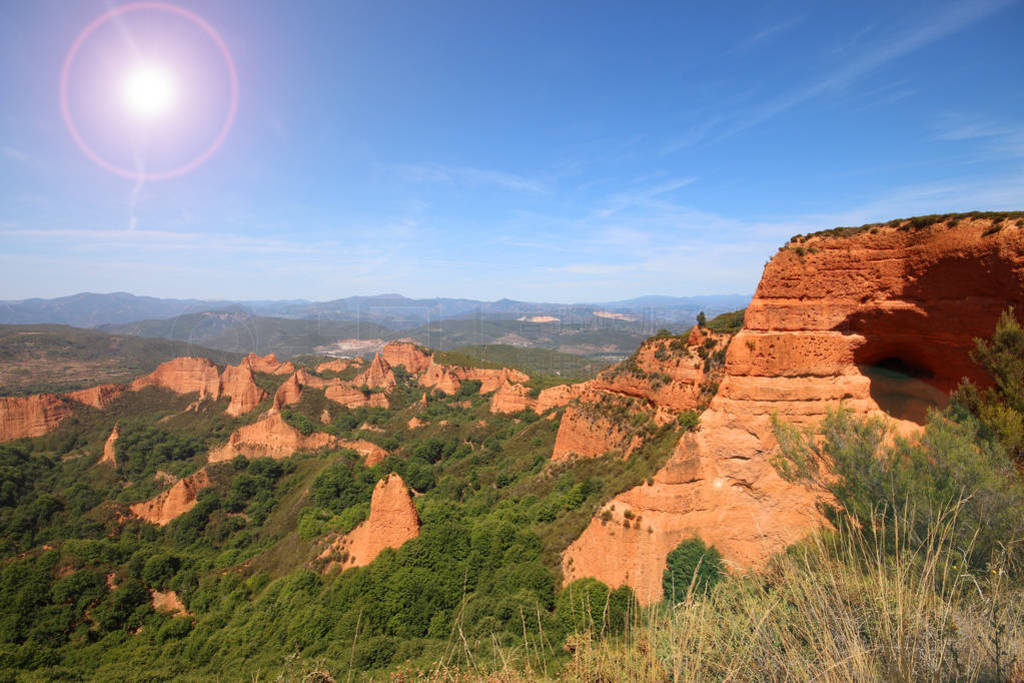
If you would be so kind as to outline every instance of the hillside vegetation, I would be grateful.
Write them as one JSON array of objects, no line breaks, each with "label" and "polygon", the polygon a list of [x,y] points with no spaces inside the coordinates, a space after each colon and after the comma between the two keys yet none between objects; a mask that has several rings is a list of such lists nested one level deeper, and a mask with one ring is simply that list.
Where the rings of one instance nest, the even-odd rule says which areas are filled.
[{"label": "hillside vegetation", "polygon": [[215,350],[181,341],[161,339],[145,339],[132,336],[110,335],[98,331],[58,325],[0,325],[0,394],[11,395],[49,391],[61,392],[104,383],[124,382],[151,371],[159,364],[175,357],[193,355],[207,357],[217,363],[235,363],[242,354]]},{"label": "hillside vegetation", "polygon": [[[0,444],[0,669],[11,678],[112,680],[146,678],[329,680],[864,680],[1018,680],[1024,673],[1024,485],[1020,477],[1024,329],[1007,313],[991,341],[980,343],[975,357],[998,381],[992,390],[963,385],[946,411],[934,412],[920,435],[895,439],[886,421],[833,411],[817,431],[805,432],[779,421],[774,427],[782,449],[774,465],[783,477],[820,490],[832,526],[779,554],[759,573],[724,573],[716,550],[687,539],[669,557],[665,601],[641,608],[628,587],[611,588],[589,577],[562,586],[560,555],[613,495],[648,481],[663,466],[687,425],[630,413],[609,416],[646,438],[627,460],[617,453],[556,463],[550,460],[561,411],[548,420],[531,412],[492,414],[478,382],[467,381],[452,395],[424,390],[399,368],[387,407],[344,409],[310,386],[281,415],[304,435],[322,434],[372,442],[388,451],[374,466],[352,450],[329,447],[279,460],[241,457],[205,466],[211,482],[191,509],[161,528],[127,514],[127,508],[204,466],[207,452],[270,407],[271,398],[238,419],[224,414],[227,398],[192,405],[194,397],[151,388],[119,397],[104,412],[83,406],[46,436]],[[323,544],[366,520],[375,483],[394,472],[410,487],[421,524],[419,535],[362,567],[324,572]],[[97,464],[114,424],[118,429],[115,464]],[[170,590],[182,601],[177,614],[153,604]],[[257,383],[271,392],[286,378],[257,372]],[[646,533],[638,517],[627,533]]]}]

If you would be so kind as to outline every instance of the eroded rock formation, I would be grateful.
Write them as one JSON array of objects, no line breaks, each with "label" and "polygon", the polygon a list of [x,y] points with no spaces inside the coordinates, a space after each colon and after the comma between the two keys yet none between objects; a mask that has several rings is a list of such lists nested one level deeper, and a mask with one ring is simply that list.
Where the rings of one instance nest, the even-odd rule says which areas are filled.
[{"label": "eroded rock formation", "polygon": [[542,414],[551,409],[568,405],[572,400],[580,397],[591,385],[590,381],[581,383],[557,385],[540,391],[534,408],[538,414]]},{"label": "eroded rock formation", "polygon": [[613,450],[628,456],[644,442],[642,425],[645,414],[659,426],[672,421],[683,411],[695,409],[708,399],[707,392],[720,372],[720,365],[712,354],[722,353],[729,343],[729,336],[705,333],[695,339],[692,334],[685,340],[681,337],[654,337],[645,341],[631,358],[600,373],[596,378],[585,383],[549,389],[547,397],[542,393],[538,401],[538,413],[558,405],[561,400],[570,403],[563,414],[551,459],[557,462],[576,457],[596,457]]},{"label": "eroded rock formation", "polygon": [[653,482],[628,491],[610,500],[563,556],[564,580],[592,575],[612,586],[629,584],[645,604],[659,599],[666,555],[683,539],[696,536],[717,547],[732,568],[760,567],[768,557],[821,525],[812,493],[781,480],[768,461],[776,446],[769,420],[773,412],[798,425],[819,423],[827,407],[843,404],[860,413],[878,413],[880,407],[896,418],[919,420],[926,406],[936,403],[965,376],[984,383],[987,379],[968,357],[976,337],[990,337],[1001,310],[1024,301],[1024,237],[1020,228],[1010,223],[997,230],[989,219],[966,219],[919,229],[908,223],[875,226],[845,236],[822,234],[792,242],[771,260],[745,316],[744,328],[729,345],[721,387],[703,415],[697,433],[685,435]]},{"label": "eroded rock formation", "polygon": [[389,404],[387,397],[383,392],[364,391],[359,388],[345,384],[338,384],[325,387],[325,398],[350,408],[369,407],[382,407],[387,408]]},{"label": "eroded rock formation", "polygon": [[72,413],[72,408],[68,401],[58,395],[46,393],[19,397],[0,397],[0,442],[26,437],[37,437],[49,432]]},{"label": "eroded rock formation", "polygon": [[135,391],[152,386],[165,388],[179,394],[199,393],[199,399],[217,399],[220,395],[220,377],[216,366],[209,359],[192,357],[179,357],[166,362],[157,367],[152,373],[136,379],[130,385],[131,390]]},{"label": "eroded rock formation", "polygon": [[290,362],[279,362],[276,358],[275,354],[270,354],[262,357],[250,352],[247,356],[242,359],[240,365],[247,367],[254,372],[273,374],[289,374],[295,371],[294,365]]},{"label": "eroded rock formation", "polygon": [[300,450],[315,450],[336,444],[337,440],[334,436],[319,432],[305,436],[297,429],[288,424],[279,413],[272,413],[254,423],[240,428],[233,433],[225,445],[211,451],[208,458],[211,463],[231,460],[239,455],[249,458],[267,457],[276,458],[287,457]]},{"label": "eroded rock formation", "polygon": [[203,489],[213,484],[204,468],[177,482],[168,490],[149,500],[131,505],[130,509],[133,514],[144,520],[163,527],[177,517],[191,510],[196,504],[198,492]]},{"label": "eroded rock formation", "polygon": [[367,370],[356,377],[353,381],[353,385],[363,387],[387,391],[396,386],[397,382],[393,371],[388,363],[380,354],[376,354]]},{"label": "eroded rock formation", "polygon": [[119,434],[117,425],[115,425],[104,444],[103,454],[97,464],[104,464],[115,468],[117,464],[116,451],[116,444]]},{"label": "eroded rock formation", "polygon": [[65,393],[66,397],[78,402],[88,405],[100,410],[104,409],[117,398],[129,390],[128,386],[120,384],[104,384],[89,388]]},{"label": "eroded rock formation", "polygon": [[252,370],[245,365],[227,366],[221,374],[220,387],[221,394],[231,396],[231,401],[225,412],[233,416],[238,416],[253,410],[268,395],[255,382]]},{"label": "eroded rock formation", "polygon": [[450,395],[456,394],[461,386],[461,382],[448,366],[437,364],[431,364],[421,377],[418,379],[421,386],[438,390]]},{"label": "eroded rock formation", "polygon": [[426,371],[432,361],[432,357],[424,348],[413,342],[399,341],[394,341],[386,344],[380,354],[391,367],[402,366],[409,373],[415,375]]},{"label": "eroded rock formation", "polygon": [[536,405],[536,399],[529,396],[529,388],[521,384],[514,384],[506,381],[493,393],[490,405],[490,412],[511,414],[531,409]]},{"label": "eroded rock formation", "polygon": [[321,554],[320,558],[330,560],[325,567],[325,571],[337,565],[343,570],[368,565],[386,548],[397,548],[419,535],[420,521],[409,490],[398,474],[392,473],[377,483],[372,494],[369,518],[347,534],[328,546]]}]

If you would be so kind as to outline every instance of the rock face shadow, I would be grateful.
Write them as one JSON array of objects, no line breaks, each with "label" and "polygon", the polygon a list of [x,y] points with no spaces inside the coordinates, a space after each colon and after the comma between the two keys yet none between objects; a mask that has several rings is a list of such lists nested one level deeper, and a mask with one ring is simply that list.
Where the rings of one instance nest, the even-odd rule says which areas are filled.
[{"label": "rock face shadow", "polygon": [[1024,297],[1013,262],[994,252],[980,257],[954,255],[915,265],[907,274],[902,290],[885,305],[867,307],[850,315],[836,329],[861,336],[865,340],[854,351],[854,361],[870,382],[870,394],[882,410],[894,417],[924,424],[929,408],[941,408],[948,404],[950,394],[964,378],[982,386],[988,386],[992,379],[969,357],[977,339],[990,337],[1000,314],[1010,306],[1015,306],[1020,314]]}]

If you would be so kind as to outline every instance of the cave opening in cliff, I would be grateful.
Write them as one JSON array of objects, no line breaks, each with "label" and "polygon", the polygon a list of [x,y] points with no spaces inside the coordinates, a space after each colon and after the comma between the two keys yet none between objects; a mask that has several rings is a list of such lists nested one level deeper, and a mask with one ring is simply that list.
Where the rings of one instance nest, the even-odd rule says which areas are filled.
[{"label": "cave opening in cliff", "polygon": [[895,418],[912,421],[919,424],[925,423],[929,409],[941,409],[949,403],[949,394],[935,386],[936,374],[922,363],[909,360],[899,355],[887,355],[871,362],[859,364],[860,371],[870,380],[870,395],[883,411]]}]

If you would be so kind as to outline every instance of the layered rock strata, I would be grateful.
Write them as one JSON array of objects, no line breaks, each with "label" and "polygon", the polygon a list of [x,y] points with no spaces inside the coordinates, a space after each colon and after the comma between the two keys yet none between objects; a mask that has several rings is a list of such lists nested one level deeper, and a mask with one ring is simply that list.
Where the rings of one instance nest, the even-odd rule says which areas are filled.
[{"label": "layered rock strata", "polygon": [[794,240],[770,261],[746,314],[744,328],[729,346],[721,385],[694,434],[685,435],[653,482],[630,490],[609,501],[562,556],[564,581],[591,575],[612,586],[629,584],[644,604],[659,600],[666,555],[682,540],[696,536],[719,548],[731,568],[761,567],[771,555],[821,526],[814,493],[783,481],[768,462],[777,447],[771,428],[771,414],[800,425],[818,424],[827,409],[842,404],[861,414],[887,412],[897,419],[921,420],[923,407],[936,403],[965,376],[984,384],[988,379],[968,358],[976,338],[990,337],[1001,311],[1024,300],[1024,236],[1020,227],[1008,222],[999,227],[984,219],[962,219],[916,230],[912,222],[872,226],[852,234],[823,234]]}]

